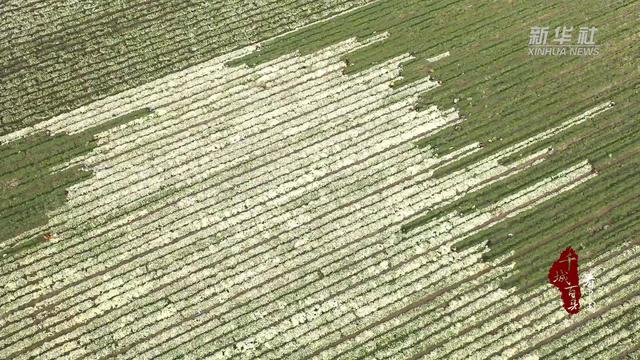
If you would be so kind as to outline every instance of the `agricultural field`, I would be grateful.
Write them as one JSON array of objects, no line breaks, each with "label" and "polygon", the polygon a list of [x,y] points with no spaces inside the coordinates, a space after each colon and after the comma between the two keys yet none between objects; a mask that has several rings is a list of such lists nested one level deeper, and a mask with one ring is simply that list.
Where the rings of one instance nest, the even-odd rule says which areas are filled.
[{"label": "agricultural field", "polygon": [[382,0],[228,0],[150,1],[8,0],[0,3],[0,260],[0,359],[640,359],[640,46],[640,1]]}]

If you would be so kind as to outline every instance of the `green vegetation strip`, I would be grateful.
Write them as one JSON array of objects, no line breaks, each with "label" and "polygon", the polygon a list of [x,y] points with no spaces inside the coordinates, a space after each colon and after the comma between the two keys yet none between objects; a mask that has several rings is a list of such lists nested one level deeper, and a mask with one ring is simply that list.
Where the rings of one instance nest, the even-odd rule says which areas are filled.
[{"label": "green vegetation strip", "polygon": [[[95,134],[121,125],[149,114],[152,110],[143,108],[89,129],[72,135],[58,134],[51,136],[43,132],[0,146],[0,227],[0,241],[5,241],[31,229],[47,224],[47,213],[63,205],[66,200],[65,189],[74,184],[89,178],[92,174],[78,166],[72,166],[60,171],[53,171],[53,168],[61,166],[79,156],[90,152],[96,145],[94,138]],[[41,243],[42,234],[36,239],[27,240],[0,251],[0,255],[14,254],[21,250],[31,248]]]}]

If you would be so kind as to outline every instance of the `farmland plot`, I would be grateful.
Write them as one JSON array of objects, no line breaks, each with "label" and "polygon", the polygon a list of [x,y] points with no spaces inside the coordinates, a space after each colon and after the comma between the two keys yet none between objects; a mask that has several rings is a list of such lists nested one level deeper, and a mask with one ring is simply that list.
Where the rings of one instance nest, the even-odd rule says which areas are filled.
[{"label": "farmland plot", "polygon": [[[175,72],[144,78],[146,82],[91,102],[74,102],[74,109],[0,135],[0,152],[20,159],[20,166],[2,165],[4,176],[12,181],[7,217],[20,224],[3,234],[0,270],[0,357],[9,359],[118,358],[307,359],[527,358],[608,358],[637,353],[638,265],[638,141],[637,65],[604,56],[580,74],[580,79],[597,85],[582,94],[580,81],[567,81],[561,89],[576,96],[573,108],[553,99],[559,90],[541,86],[542,105],[521,93],[527,69],[559,66],[545,59],[538,62],[511,55],[512,46],[455,45],[448,37],[468,39],[475,16],[462,10],[467,4],[380,1],[269,41],[241,46]],[[587,272],[598,281],[594,292],[584,296],[581,313],[568,317],[555,290],[545,279],[547,269],[569,243],[580,253],[580,287],[588,287]],[[60,173],[70,174],[42,191],[56,200],[33,222],[18,207],[31,208],[45,196],[31,191],[30,182]],[[631,56],[627,24],[616,22],[618,33],[610,33],[610,55]],[[505,23],[537,12],[539,6],[550,14],[562,13],[562,6],[528,5],[520,12],[497,18]],[[507,80],[490,80],[484,72],[494,72],[487,60],[506,61]],[[610,87],[596,70],[618,61],[629,73],[611,75]],[[468,27],[442,24],[437,15],[450,7],[461,12],[454,20]],[[30,149],[49,149],[55,161],[19,155]],[[419,44],[407,30],[436,34]],[[18,119],[32,109],[18,107],[9,117]],[[603,17],[625,15],[624,9],[601,13]],[[485,10],[503,9],[501,4],[484,4]],[[517,100],[507,108],[504,96]],[[60,147],[59,140],[79,146]],[[519,129],[523,119],[535,122]],[[498,26],[487,31],[510,32]]]}]

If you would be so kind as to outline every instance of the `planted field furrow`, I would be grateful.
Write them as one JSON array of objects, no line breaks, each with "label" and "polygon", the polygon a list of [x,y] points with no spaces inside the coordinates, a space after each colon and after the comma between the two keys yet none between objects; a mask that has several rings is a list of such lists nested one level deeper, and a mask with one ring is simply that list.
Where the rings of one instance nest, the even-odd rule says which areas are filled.
[{"label": "planted field furrow", "polygon": [[[604,103],[576,117],[565,122],[559,126],[538,134],[528,139],[507,148],[487,158],[490,161],[497,165],[498,165],[500,160],[509,156],[531,145],[544,140],[556,134],[565,130],[570,127],[577,125],[597,115],[601,112],[612,106],[612,103]],[[404,229],[409,230],[412,228],[420,225],[424,218],[418,218],[414,219],[409,219],[407,224]],[[467,171],[467,168],[450,174],[449,177],[454,177]]]},{"label": "planted field furrow", "polygon": [[[512,293],[506,292],[488,297],[489,293],[485,292],[478,294],[478,298],[482,299],[484,294],[485,300],[493,299],[495,303],[469,315],[455,307],[449,306],[446,313],[440,314],[434,319],[426,309],[404,327],[397,330],[402,332],[402,336],[412,338],[405,338],[400,342],[396,342],[396,349],[388,346],[389,351],[377,352],[381,355],[386,354],[391,357],[396,351],[402,351],[406,355],[412,354],[413,358],[420,358],[428,354],[428,350],[424,352],[424,343],[428,340],[433,345],[426,349],[439,349],[430,355],[438,357],[470,357],[480,344],[481,336],[488,336],[487,333],[495,331],[496,327],[510,322],[517,323],[519,319],[525,312],[529,312],[537,306],[540,294],[528,294],[522,298]],[[441,330],[456,331],[456,326],[461,327],[472,314],[479,328],[470,332],[464,328],[460,330],[455,340],[449,341],[447,334]],[[494,312],[496,307],[501,307],[503,316],[496,318]],[[441,331],[437,332],[433,330],[433,326],[437,326]],[[616,258],[617,263],[625,258]],[[466,293],[462,293],[461,296],[468,298]],[[482,331],[474,337],[472,334]],[[473,295],[470,300],[476,301]],[[603,267],[610,268],[606,263]],[[460,307],[468,305],[461,303]],[[465,334],[464,339],[459,335]],[[602,280],[606,279],[600,274]],[[386,334],[392,335],[387,330]],[[448,352],[442,351],[449,348]],[[458,348],[457,352],[451,352]],[[437,344],[434,340],[438,340]]]},{"label": "planted field furrow", "polygon": [[[444,345],[455,351],[446,356],[468,356],[479,351],[495,350],[496,348],[488,347],[495,344],[490,339],[503,339],[506,331],[513,332],[514,337],[516,333],[515,329],[520,329],[527,326],[526,319],[531,319],[531,314],[540,314],[541,312],[552,313],[550,309],[554,309],[553,313],[558,313],[557,308],[557,294],[550,289],[541,294],[532,294],[519,304],[517,308],[511,309],[507,315],[507,319],[497,319],[483,326],[483,328],[488,325],[490,328],[482,331],[489,331],[491,335],[483,334],[471,344],[450,344]],[[633,262],[635,251],[628,251],[622,256],[608,261],[598,266],[602,269],[597,275],[603,282],[612,280],[619,274],[618,267],[629,269],[638,265]],[[439,356],[445,355],[440,352]],[[543,318],[549,318],[548,315]]]},{"label": "planted field furrow", "polygon": [[[321,315],[325,317],[329,314],[321,314],[332,308],[343,304],[344,300],[339,299],[343,299],[349,295],[349,293],[344,291],[345,289],[352,290],[348,287],[343,286],[348,284],[341,284],[340,288],[338,288],[340,291],[334,294],[334,298],[327,300],[317,299],[322,301],[316,301],[316,299],[309,298],[308,297],[307,302],[315,301],[310,306],[308,310],[304,312],[302,316],[299,315],[294,317],[279,324],[278,327],[287,327],[299,322],[304,318],[308,318],[307,322]],[[264,329],[266,330],[254,335],[258,339],[276,337],[278,333],[273,331],[268,328]],[[377,272],[383,270],[386,264],[382,263],[383,264],[375,264],[372,268],[367,271],[367,275],[371,276],[369,272]],[[365,289],[364,283],[359,281],[353,285],[358,285],[357,288]],[[253,342],[250,338],[242,342],[248,344]],[[352,309],[353,305],[346,305],[342,307]],[[331,304],[331,307],[327,308],[323,304]],[[351,279],[352,282],[360,279]],[[403,273],[411,268],[411,267],[408,269],[404,269]],[[398,276],[390,273],[387,277],[391,275]],[[425,269],[428,270],[433,271],[433,269]],[[316,298],[320,294],[316,294]],[[203,339],[197,339],[201,341]]]},{"label": "planted field furrow", "polygon": [[[574,356],[591,357],[605,347],[609,347],[630,334],[620,329],[635,323],[640,323],[640,314],[633,312],[633,307],[638,304],[639,299],[636,297],[627,302],[623,303],[621,306],[610,311],[610,316],[616,317],[608,319],[607,323],[599,324],[596,328],[597,323],[589,324],[593,326],[580,328],[587,330],[582,337],[574,339],[580,341],[580,347],[576,346],[575,351],[570,351],[566,348],[554,353],[553,357],[560,359]],[[601,341],[607,339],[609,343]]]},{"label": "planted field furrow", "polygon": [[[75,203],[76,206],[79,206],[83,204],[84,203]],[[180,164],[179,162],[178,165]]]},{"label": "planted field furrow", "polygon": [[[448,231],[449,236],[455,237],[466,234],[471,230],[477,227],[477,225],[486,222],[486,219],[491,217],[491,213],[500,208],[505,207],[504,211],[507,213],[512,210],[515,212],[509,215],[512,216],[518,211],[519,206],[518,201],[527,204],[531,201],[530,192],[532,190],[528,190],[518,196],[513,195],[516,201],[495,204],[487,209],[486,211],[466,216],[460,217],[460,223],[464,224],[462,229],[453,228]],[[550,181],[550,184],[554,184],[554,181],[562,183],[562,182],[569,181],[567,188],[571,188],[571,177],[564,178],[565,174],[559,174],[558,179]],[[545,193],[545,186],[536,187],[532,186],[531,189],[535,189],[533,193]],[[346,340],[346,338],[342,338],[336,342],[331,344],[331,348],[334,349],[342,342]],[[447,221],[446,225],[453,227],[459,221],[451,221],[455,219],[446,219]],[[477,271],[467,273],[463,273],[462,279],[466,276],[476,273]],[[544,194],[542,197],[533,197],[534,201],[539,201],[544,198]],[[434,236],[442,237],[443,233],[435,232]],[[446,228],[440,230],[446,233]],[[358,334],[363,330],[360,330],[354,334]],[[579,174],[579,168],[576,168]],[[472,219],[475,221],[468,221]]]},{"label": "planted field furrow", "polygon": [[[264,146],[262,146],[269,150],[274,150],[272,145],[280,145],[276,138],[272,143]],[[251,165],[251,161],[246,161],[238,164],[236,163],[232,163],[227,166],[247,165]],[[259,154],[258,157],[255,157],[249,160],[254,161],[256,160],[254,159],[260,159],[258,158],[263,157],[267,154]],[[245,157],[242,157],[238,159],[230,159],[230,161],[226,161],[223,163],[227,163],[232,160],[239,161],[246,159]],[[278,158],[274,156],[276,155],[280,155],[280,153],[275,151],[272,151],[273,155],[269,154],[273,158]],[[217,172],[222,172],[224,169],[218,170],[216,167]],[[276,131],[281,130],[276,128],[275,130],[274,128],[274,133],[276,133]],[[290,153],[296,154],[299,152],[294,151]],[[380,96],[376,94],[372,94],[374,97]],[[295,139],[292,143],[292,144],[296,145],[296,143]],[[152,173],[148,175],[151,177],[155,174]],[[226,160],[225,156],[222,158]],[[339,129],[344,131],[343,129],[337,128]],[[211,140],[209,139],[203,139],[206,140]],[[296,150],[295,146],[293,149]],[[198,145],[197,143],[194,145]],[[274,160],[269,160],[272,161]]]},{"label": "planted field furrow", "polygon": [[[30,41],[24,41],[19,37],[14,37],[12,46],[16,49],[24,49],[26,55],[31,55],[35,51],[34,42],[40,43],[39,50],[50,56],[54,55],[56,50],[78,50],[83,49],[79,45],[84,41],[91,40],[95,41],[101,37],[109,36],[114,27],[125,36],[120,41],[131,41],[131,36],[127,31],[138,22],[145,27],[136,27],[142,30],[147,30],[152,26],[154,21],[163,20],[167,21],[166,17],[172,13],[179,13],[188,8],[188,3],[181,7],[173,6],[170,1],[164,1],[152,11],[137,4],[130,4],[120,7],[114,11],[107,9],[103,12],[95,12],[79,17],[77,12],[70,12],[59,18],[60,22],[65,20],[68,27],[47,32],[40,31],[37,38]],[[221,6],[208,6],[211,11],[220,11],[224,14],[229,13]],[[90,40],[81,38],[89,28],[92,32]],[[11,68],[12,73],[27,69],[24,63],[21,67]],[[52,61],[51,57],[41,59],[45,63]],[[59,41],[64,38],[64,42]]]},{"label": "planted field furrow", "polygon": [[[546,324],[539,326],[535,334],[530,330],[525,330],[521,329],[518,333],[507,336],[510,340],[501,339],[501,345],[504,347],[514,344],[503,353],[511,357],[516,356],[520,356],[541,346],[553,335],[563,331],[562,326],[568,326],[571,331],[571,327],[576,325],[574,321],[558,314],[558,316],[547,321]],[[604,314],[609,310],[610,305],[617,305],[621,298],[622,299],[637,295],[637,291],[629,286],[629,277],[625,271],[632,272],[638,270],[638,263],[637,259],[631,259],[630,264],[634,267],[624,266],[619,269],[612,270],[612,274],[615,274],[616,278],[600,288],[609,295],[598,299],[601,303],[598,310],[593,314],[587,315],[587,319]],[[523,336],[527,336],[530,341],[526,343],[516,343],[517,339],[521,339]],[[586,319],[576,320],[584,323]],[[490,349],[489,353],[496,353]],[[533,317],[526,317],[529,319],[533,320]]]},{"label": "planted field furrow", "polygon": [[[259,37],[260,33],[272,33],[282,30],[277,28],[286,20],[287,11],[277,12],[278,8],[293,11],[308,10],[307,22],[318,20],[329,13],[356,7],[363,4],[345,1],[320,6],[313,2],[305,2],[302,9],[297,9],[296,2],[280,3],[268,12],[252,10],[244,11],[237,15],[236,21],[223,28],[223,33],[211,34],[209,27],[200,21],[196,25],[191,37],[180,30],[163,32],[164,23],[159,21],[154,24],[161,30],[144,32],[127,45],[126,43],[120,44],[120,50],[114,49],[108,54],[117,54],[110,58],[105,56],[101,57],[102,63],[92,64],[73,63],[73,66],[82,70],[71,77],[64,73],[60,74],[49,87],[53,89],[63,87],[75,89],[76,93],[82,93],[87,84],[93,83],[94,91],[105,92],[105,82],[97,82],[96,79],[101,79],[121,90],[134,87],[116,79],[109,79],[114,68],[124,68],[131,78],[140,83],[142,79],[150,80],[148,68],[150,64],[159,73],[169,73],[198,63],[202,56],[210,52],[217,53],[235,48],[231,45],[238,41],[238,35],[243,33],[242,27],[248,20],[262,26],[250,35],[244,34],[244,46]],[[58,92],[49,92],[48,100],[61,102],[59,96],[71,97],[68,91]],[[153,52],[158,64],[149,63],[152,58],[149,49],[160,49],[162,45],[167,45],[169,49],[159,53]],[[22,96],[19,101],[20,106],[7,107],[7,112],[23,107],[27,99],[38,95],[33,92],[32,96]],[[135,56],[128,57],[123,55],[132,50],[130,44],[139,44],[134,52]],[[10,115],[20,122],[24,121],[25,116],[38,117],[38,114],[31,113],[21,117]],[[71,99],[75,106],[81,105],[80,101],[87,102],[86,98],[82,100],[76,96]],[[197,10],[204,16],[212,16],[209,12],[202,8]],[[40,101],[40,107],[51,107],[50,102]],[[89,62],[90,57],[82,56],[78,58]],[[17,85],[23,87],[29,83],[24,81]],[[159,39],[149,34],[161,35]],[[185,19],[194,18],[184,14]],[[172,57],[167,57],[166,53],[171,53]]]},{"label": "planted field furrow", "polygon": [[624,328],[620,329],[620,334],[612,334],[608,337],[605,338],[605,341],[598,343],[594,346],[597,350],[589,352],[587,355],[597,359],[597,357],[608,359],[619,358],[621,350],[629,354],[627,358],[632,359],[637,358],[638,353],[630,354],[635,346],[637,349],[638,335],[638,330],[640,330],[640,321],[636,320],[635,321],[628,323]]},{"label": "planted field furrow", "polygon": [[[469,292],[465,291],[461,294],[452,294],[448,303],[439,303],[438,311],[443,311],[443,314],[438,313],[431,316],[417,311],[406,315],[411,316],[411,322],[401,323],[399,318],[392,328],[386,329],[383,336],[373,337],[346,352],[339,355],[339,357],[347,355],[361,358],[365,358],[375,352],[380,358],[392,358],[401,354],[406,356],[411,354],[410,349],[423,345],[428,341],[438,340],[451,334],[461,327],[464,319],[475,320],[481,316],[480,312],[486,307],[501,305],[508,300],[509,292],[499,289],[487,284],[483,284]],[[422,334],[429,335],[429,340],[424,339]],[[435,305],[430,308],[435,311]],[[495,276],[488,279],[495,280]],[[416,328],[416,326],[423,326],[423,328]],[[399,336],[403,341],[398,341]],[[461,286],[458,290],[464,290]]]},{"label": "planted field furrow", "polygon": [[[610,261],[603,267],[610,268],[614,265]],[[635,253],[631,252],[631,253],[627,252],[627,258],[633,258],[633,257]],[[468,347],[464,349],[471,351],[474,347]],[[506,324],[509,320],[509,318],[506,318],[503,320]],[[619,261],[625,258],[615,258],[616,261]],[[532,297],[528,297],[528,299],[521,300],[523,301],[521,302],[527,301]],[[431,333],[427,332],[423,332],[424,336]],[[425,309],[425,313],[429,313],[427,309]],[[445,316],[447,314],[442,314],[441,317]],[[600,264],[600,261],[595,262]],[[424,341],[421,338],[420,342]],[[444,344],[439,344],[438,347],[442,345]],[[465,295],[464,293],[461,295]]]},{"label": "planted field furrow", "polygon": [[[24,55],[33,55],[34,48],[40,48],[47,55],[51,52],[68,47],[73,44],[72,40],[79,38],[90,27],[93,31],[92,36],[100,35],[104,36],[109,34],[111,26],[116,27],[116,22],[123,23],[129,21],[154,20],[150,17],[144,18],[136,4],[130,4],[124,6],[120,6],[114,11],[107,9],[102,10],[67,7],[62,7],[56,12],[52,14],[55,18],[49,17],[49,23],[35,23],[37,29],[30,31],[22,31],[21,36],[12,36],[8,47],[0,49],[3,54],[10,52],[15,56],[22,49]],[[13,73],[28,68],[28,64],[16,64],[16,66],[7,68]],[[42,8],[35,9],[23,7],[21,11],[24,15]],[[60,22],[67,24],[68,28],[59,26]],[[90,11],[90,13],[78,14],[85,11]],[[129,10],[133,14],[126,14]],[[132,16],[127,19],[127,15]],[[40,17],[35,17],[40,21]],[[39,47],[33,45],[40,45]]]},{"label": "planted field furrow", "polygon": [[[612,268],[610,269],[617,269],[616,266],[618,265],[612,265]],[[636,249],[632,249],[631,252],[633,254],[635,250]],[[634,256],[632,256],[631,259],[634,259]],[[611,261],[609,261],[609,264],[611,264]],[[484,346],[486,347],[487,345],[485,344]],[[518,323],[521,321],[516,322]],[[635,245],[637,244],[632,244]],[[492,340],[495,341],[497,340]]]},{"label": "planted field furrow", "polygon": [[[200,121],[199,124],[204,124],[207,122]],[[161,144],[158,146],[164,146],[162,145],[166,146],[165,144]],[[106,151],[110,149],[108,149],[108,148],[104,150]],[[177,124],[180,124],[180,122],[177,122]],[[157,129],[153,129],[156,130],[157,132]],[[96,161],[98,160],[93,160]]]},{"label": "planted field furrow", "polygon": [[628,359],[632,359],[638,355],[638,331],[640,327],[640,321],[636,320],[628,323],[620,330],[623,336],[616,339],[618,341],[609,341],[609,343],[603,346],[598,346],[599,350],[592,356],[598,356],[606,358],[617,359],[627,357]]},{"label": "planted field furrow", "polygon": [[[64,4],[60,2],[48,1],[39,1],[33,2],[25,1],[21,1],[12,5],[10,0],[2,4],[5,6],[0,16],[4,24],[9,24],[15,26],[7,26],[2,38],[4,40],[15,40],[32,35],[32,36],[41,34],[38,30],[45,23],[52,20],[52,16],[44,17],[42,16],[46,9],[52,12],[47,14],[57,16],[62,20],[69,16],[67,12],[66,16],[60,14],[65,14],[64,9]],[[29,20],[20,17],[22,16],[30,16]],[[74,16],[77,17],[76,13]]]},{"label": "planted field furrow", "polygon": [[[612,308],[621,304],[629,301],[634,298],[637,298],[638,294],[638,291],[631,291],[627,290],[624,297],[623,297],[609,307],[598,311],[598,315],[602,316],[606,312],[608,316],[608,311]],[[518,354],[514,352],[518,350],[517,347],[515,349],[511,349],[505,352],[512,355],[510,358],[516,358],[531,350],[532,349],[527,348]],[[630,282],[612,292],[616,292],[618,290],[623,290],[620,292],[626,292],[622,289],[629,289]],[[579,325],[584,325],[585,319],[579,323],[569,326],[569,330]],[[521,349],[525,346],[517,346]],[[552,338],[557,336],[560,334],[556,334]],[[545,332],[549,330],[546,328]],[[538,345],[544,345],[543,343]]]},{"label": "planted field furrow", "polygon": [[[472,351],[474,350],[476,346],[480,346],[482,343],[478,341],[478,342],[471,345],[466,348],[465,347],[465,351]],[[546,302],[548,303],[552,303],[554,302],[554,298],[552,297],[551,299]],[[517,322],[521,321],[517,318],[511,321]],[[592,300],[591,296],[588,300]],[[555,300],[556,302],[557,305],[557,300]],[[608,266],[610,265],[605,265]],[[601,274],[600,276],[602,276]],[[525,301],[527,301],[526,299]],[[586,309],[585,311],[587,311]]]}]

